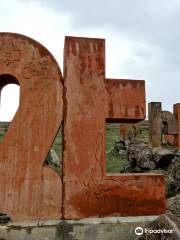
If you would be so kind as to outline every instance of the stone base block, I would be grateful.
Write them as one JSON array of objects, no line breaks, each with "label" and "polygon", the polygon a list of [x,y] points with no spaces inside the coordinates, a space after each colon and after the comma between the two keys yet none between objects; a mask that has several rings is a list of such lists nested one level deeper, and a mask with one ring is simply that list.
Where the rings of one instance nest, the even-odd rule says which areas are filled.
[{"label": "stone base block", "polygon": [[7,225],[0,225],[0,240],[134,240],[137,236],[135,235],[135,231],[136,227],[142,227],[148,224],[157,219],[158,216],[140,216],[138,217],[119,217],[97,218],[90,218],[76,221],[72,220],[64,221],[65,220],[54,221],[54,220],[43,222],[44,221],[26,222],[21,222],[11,223]]}]

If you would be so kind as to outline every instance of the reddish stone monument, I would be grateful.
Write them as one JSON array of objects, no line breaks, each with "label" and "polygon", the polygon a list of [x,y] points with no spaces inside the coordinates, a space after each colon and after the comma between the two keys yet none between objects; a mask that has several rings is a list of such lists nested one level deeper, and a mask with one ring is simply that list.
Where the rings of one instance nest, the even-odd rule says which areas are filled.
[{"label": "reddish stone monument", "polygon": [[60,177],[53,171],[49,168],[43,167],[43,163],[49,151],[60,126],[63,116],[63,108],[62,91],[63,93],[62,76],[58,64],[48,50],[37,42],[27,37],[18,34],[6,33],[0,33],[0,91],[6,85],[10,83],[15,83],[20,85],[20,102],[19,107],[5,137],[0,145],[0,212],[6,212],[13,220],[46,219],[57,219],[61,218],[62,198],[62,185]]},{"label": "reddish stone monument", "polygon": [[165,142],[167,143],[167,142],[172,144],[172,146],[175,142],[175,135],[171,135],[165,134],[164,137]]},{"label": "reddish stone monument", "polygon": [[162,109],[162,104],[159,102],[152,102],[148,104],[148,111],[149,129],[149,143],[150,147],[157,148],[161,148],[162,138],[162,115],[161,117]]},{"label": "reddish stone monument", "polygon": [[63,169],[64,173],[63,184],[63,217],[66,219],[77,219],[95,216],[123,216],[160,214],[164,212],[165,208],[165,198],[164,179],[163,175],[157,174],[119,174],[107,175],[105,163],[105,134],[106,122],[137,122],[145,118],[145,88],[144,81],[121,80],[105,79],[105,41],[101,39],[66,37],[65,41],[64,58],[64,82],[66,92],[64,102],[64,161]]},{"label": "reddish stone monument", "polygon": [[161,102],[153,102],[149,103],[149,114],[148,112],[149,118],[149,145],[154,148],[161,148],[162,142],[162,134],[166,135],[165,136],[166,141],[167,140],[167,136],[169,136],[169,140],[173,140],[174,137],[176,144],[176,146],[179,150],[180,146],[180,131],[179,133],[180,125],[180,108],[180,104],[178,103],[173,106],[174,108],[174,113],[172,113],[168,111],[162,111],[162,106]]},{"label": "reddish stone monument", "polygon": [[[93,39],[70,37],[65,38],[64,61],[64,87],[59,67],[52,55],[41,45],[32,39],[18,34],[6,33],[0,33],[0,90],[7,84],[15,83],[20,85],[20,105],[4,139],[0,146],[0,212],[5,212],[14,220],[51,219],[57,219],[62,217],[66,219],[78,219],[86,217],[101,216],[155,215],[163,213],[165,209],[165,198],[164,177],[160,174],[125,174],[107,175],[105,163],[105,134],[106,122],[137,122],[145,118],[145,81],[105,79],[105,41],[101,39]],[[44,162],[60,126],[62,120],[64,120],[63,185],[57,173],[50,169],[43,167]],[[178,107],[177,116],[179,112]]]},{"label": "reddish stone monument", "polygon": [[124,141],[129,140],[133,140],[140,137],[140,126],[137,124],[120,124],[119,128],[120,130],[120,136]]}]

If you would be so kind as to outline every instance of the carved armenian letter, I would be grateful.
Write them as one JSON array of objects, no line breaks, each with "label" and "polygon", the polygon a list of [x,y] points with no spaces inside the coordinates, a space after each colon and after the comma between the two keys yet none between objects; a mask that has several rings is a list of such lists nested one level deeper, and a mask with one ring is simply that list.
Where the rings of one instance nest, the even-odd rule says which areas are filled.
[{"label": "carved armenian letter", "polygon": [[63,169],[64,173],[63,184],[63,217],[66,219],[77,219],[95,216],[113,216],[154,215],[163,213],[165,210],[165,200],[164,177],[160,174],[119,174],[107,175],[105,163],[105,134],[106,122],[136,122],[145,119],[145,90],[144,81],[121,80],[105,79],[105,41],[101,39],[66,37],[65,41],[64,58],[64,79],[66,92],[64,106],[64,158]]},{"label": "carved armenian letter", "polygon": [[54,171],[49,168],[43,167],[43,163],[50,149],[63,118],[63,102],[62,97],[63,89],[61,72],[57,63],[48,50],[40,44],[32,39],[22,35],[10,33],[0,33],[0,90],[7,84],[12,83],[20,84],[20,102],[19,107],[5,137],[0,145],[0,212],[6,213],[14,220],[53,219],[57,219],[61,218],[62,198],[62,185],[60,177]]}]

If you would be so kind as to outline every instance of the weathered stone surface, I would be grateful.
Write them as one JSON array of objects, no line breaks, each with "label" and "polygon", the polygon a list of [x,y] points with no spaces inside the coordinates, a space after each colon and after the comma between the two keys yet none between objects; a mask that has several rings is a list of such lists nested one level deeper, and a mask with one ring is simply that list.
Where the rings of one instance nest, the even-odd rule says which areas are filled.
[{"label": "weathered stone surface", "polygon": [[[151,223],[145,226],[143,229],[144,232],[142,236],[136,238],[136,240],[179,240],[180,238],[180,230],[175,222],[166,215],[161,215],[161,216]],[[150,231],[152,232],[147,233],[146,230]],[[162,231],[164,232],[159,232]]]},{"label": "weathered stone surface", "polygon": [[162,149],[163,148],[159,149],[153,149],[153,159],[156,164],[157,164],[157,168],[161,168],[169,165],[172,160],[174,157],[174,152],[170,150],[166,149]]},{"label": "weathered stone surface", "polygon": [[165,135],[164,139],[165,138],[164,140],[166,142],[164,143],[170,146],[174,146],[175,144],[175,135]]},{"label": "weathered stone surface", "polygon": [[180,116],[180,104],[178,103],[173,105],[174,110],[174,114],[168,111],[162,111],[162,106],[161,102],[151,102],[148,109],[149,113],[148,112],[149,118],[149,125],[150,129],[149,134],[149,146],[155,148],[161,148],[161,146],[162,140],[164,135],[165,137],[165,142],[167,142],[171,145],[175,145],[179,150],[180,142],[179,132],[180,126],[180,120],[179,122]]},{"label": "weathered stone surface", "polygon": [[169,134],[172,137],[173,134],[175,138],[175,144],[178,150],[180,147],[180,120],[180,103],[174,104],[173,106],[174,110],[174,114],[168,111],[162,111],[162,106],[161,102],[150,102],[148,106],[149,126],[150,126],[149,137],[149,146],[153,148],[161,148],[162,138],[162,134],[166,134],[166,139]]},{"label": "weathered stone surface", "polygon": [[122,137],[124,141],[127,140],[131,140],[131,141],[139,137],[140,135],[140,129],[139,125],[135,124],[120,124],[120,136]]},{"label": "weathered stone surface", "polygon": [[136,140],[137,141],[130,142],[127,147],[128,155],[128,161],[131,163],[135,163],[135,166],[140,152],[143,151],[143,150],[148,148],[147,144],[146,144],[143,142]]},{"label": "weathered stone surface", "polygon": [[[0,33],[0,90],[7,84],[11,83],[20,84],[20,106],[0,147],[0,183],[0,211],[7,213],[13,220],[46,219],[54,218],[75,219],[92,216],[127,215],[159,214],[165,211],[165,200],[164,177],[160,174],[142,174],[106,175],[105,156],[105,122],[137,122],[145,118],[145,88],[144,81],[105,79],[105,57],[104,40],[67,37],[65,43],[64,79],[62,80],[61,72],[54,58],[43,46],[31,39],[21,35],[8,33]],[[61,179],[56,172],[43,166],[57,132],[64,118],[64,135],[63,192]],[[63,215],[60,213],[63,208]],[[63,101],[65,106],[63,110]]]},{"label": "weathered stone surface", "polygon": [[[124,164],[126,165],[124,166],[122,171],[120,172],[123,173],[135,173],[136,172],[135,169],[135,165],[134,165],[131,163],[126,163],[128,164]],[[142,172],[142,171],[141,170],[141,172]]]},{"label": "weathered stone surface", "polygon": [[148,105],[148,109],[149,127],[149,146],[153,148],[161,148],[162,134],[162,128],[161,130],[162,124],[162,106],[161,102],[150,102]]},{"label": "weathered stone surface", "polygon": [[180,219],[180,194],[177,195],[173,197],[168,199],[167,206],[168,206],[167,211],[167,213],[173,214],[174,215]]},{"label": "weathered stone surface", "polygon": [[[166,188],[166,192],[168,197],[173,196],[179,192],[180,192],[180,179],[179,175],[180,175],[179,171],[180,167],[179,164],[180,162],[179,157],[179,153],[174,150],[174,147],[170,150],[162,148],[155,148],[153,149],[149,147],[149,149],[145,143],[138,142],[138,140],[133,141],[127,146],[128,156],[129,163],[125,166],[123,172],[128,173],[126,172],[134,173],[149,172],[160,173],[164,174],[165,178]],[[165,111],[161,111],[160,103],[150,103],[151,108],[151,114],[155,114],[157,122],[155,121],[158,125],[158,129],[161,129],[160,118],[163,125],[162,127],[166,127],[166,129],[162,129],[162,132],[170,134],[177,134],[177,129],[178,109],[179,103],[174,106],[176,110],[174,116],[172,113]],[[175,135],[165,135],[165,139],[170,141],[169,145],[174,145],[173,140],[174,142]],[[160,111],[162,114],[157,115]],[[178,134],[175,138],[178,139]],[[168,147],[167,146],[162,147]]]},{"label": "weathered stone surface", "polygon": [[53,220],[46,222],[43,221],[29,222],[8,224],[7,226],[0,226],[0,239],[7,240],[134,240],[136,235],[135,234],[135,229],[138,225],[142,227],[147,224],[151,222],[157,218],[157,216],[142,216],[138,217],[118,217],[100,218],[96,218],[84,219],[77,221],[53,221]]},{"label": "weathered stone surface", "polygon": [[8,214],[12,220],[44,219],[61,218],[62,197],[62,185],[60,177],[52,170],[43,166],[43,163],[48,153],[62,121],[63,117],[63,103],[62,96],[63,92],[62,77],[58,64],[48,50],[37,42],[27,37],[18,34],[8,33],[0,33],[0,89],[10,83],[15,83],[20,85],[20,102],[19,107],[4,139],[0,146],[0,211]]},{"label": "weathered stone surface", "polygon": [[170,164],[167,169],[168,175],[171,176],[170,185],[171,190],[176,193],[180,192],[180,154],[177,154],[175,158],[174,158]]},{"label": "weathered stone surface", "polygon": [[161,115],[162,117],[162,133],[167,134],[171,134],[169,135],[174,134],[172,135],[178,134],[178,123],[176,118],[174,114],[168,111],[162,111]]},{"label": "weathered stone surface", "polygon": [[118,121],[125,122],[135,122],[145,118],[145,94],[143,81],[119,80],[105,79],[105,42],[101,39],[91,39],[71,37],[65,38],[64,67],[64,82],[66,91],[64,129],[64,158],[63,165],[64,175],[63,179],[64,183],[64,200],[63,215],[65,219],[76,219],[93,216],[126,215],[142,215],[159,214],[165,211],[165,198],[164,179],[163,175],[145,174],[126,174],[106,175],[105,154],[105,123]]},{"label": "weathered stone surface", "polygon": [[145,148],[141,151],[139,152],[138,157],[136,163],[138,167],[145,169],[151,169],[151,170],[156,168],[156,164],[153,160],[153,154],[152,149],[151,149],[147,147],[148,148]]},{"label": "weathered stone surface", "polygon": [[116,140],[113,147],[111,151],[112,154],[116,156],[116,155],[123,154],[127,154],[125,145],[125,141],[121,139],[117,140]]},{"label": "weathered stone surface", "polygon": [[158,218],[154,221],[147,225],[143,227],[143,229],[145,233],[145,229],[152,230],[169,230],[167,229],[172,230],[172,233],[166,234],[168,233],[160,233],[162,234],[155,233],[151,234],[143,233],[145,234],[137,239],[141,240],[145,239],[150,240],[162,239],[169,240],[179,240],[180,238],[180,195],[175,195],[177,196],[168,199],[168,203],[167,208],[166,215],[163,215]]},{"label": "weathered stone surface", "polygon": [[133,142],[129,144],[127,148],[128,152],[128,161],[135,167],[137,166],[143,169],[151,170],[159,168],[167,167],[175,156],[174,152],[170,150],[166,149],[153,149],[147,146],[147,144],[140,142],[135,141],[133,144]]},{"label": "weathered stone surface", "polygon": [[180,192],[180,152],[170,150],[166,149],[153,149],[148,147],[148,145],[142,142],[136,140],[134,143],[132,141],[128,146],[127,144],[128,158],[128,164],[125,165],[123,170],[120,172],[127,173],[143,173],[147,172],[152,173],[160,173],[164,175],[165,177],[166,194],[168,198],[169,197],[173,196],[179,192]]},{"label": "weathered stone surface", "polygon": [[127,147],[128,155],[128,160],[130,163],[134,163],[139,167],[146,169],[155,169],[159,168],[168,167],[172,160],[176,155],[176,154],[174,151],[166,149],[160,148],[162,149],[155,149],[148,147],[149,146],[145,143],[140,141],[133,141],[135,142],[130,142]]},{"label": "weathered stone surface", "polygon": [[45,166],[49,166],[50,167],[54,170],[60,175],[61,178],[61,180],[63,175],[62,170],[62,159],[59,159],[61,158],[57,156],[56,152],[52,149],[51,149],[43,165]]}]

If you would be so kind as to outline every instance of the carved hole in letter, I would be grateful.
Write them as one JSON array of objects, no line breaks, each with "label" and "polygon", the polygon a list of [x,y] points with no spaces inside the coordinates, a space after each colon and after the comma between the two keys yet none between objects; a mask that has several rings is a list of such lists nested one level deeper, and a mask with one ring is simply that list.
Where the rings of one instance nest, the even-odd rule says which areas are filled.
[{"label": "carved hole in letter", "polygon": [[55,171],[61,178],[61,180],[63,175],[62,172],[62,140],[63,142],[62,127],[63,129],[62,125],[61,125],[54,140],[50,150],[43,164],[44,167],[49,167]]},{"label": "carved hole in letter", "polygon": [[18,80],[13,76],[8,74],[2,74],[4,75],[0,75],[0,143],[2,142],[7,132],[11,122],[13,119],[18,109],[19,105],[19,95],[20,89]]}]

